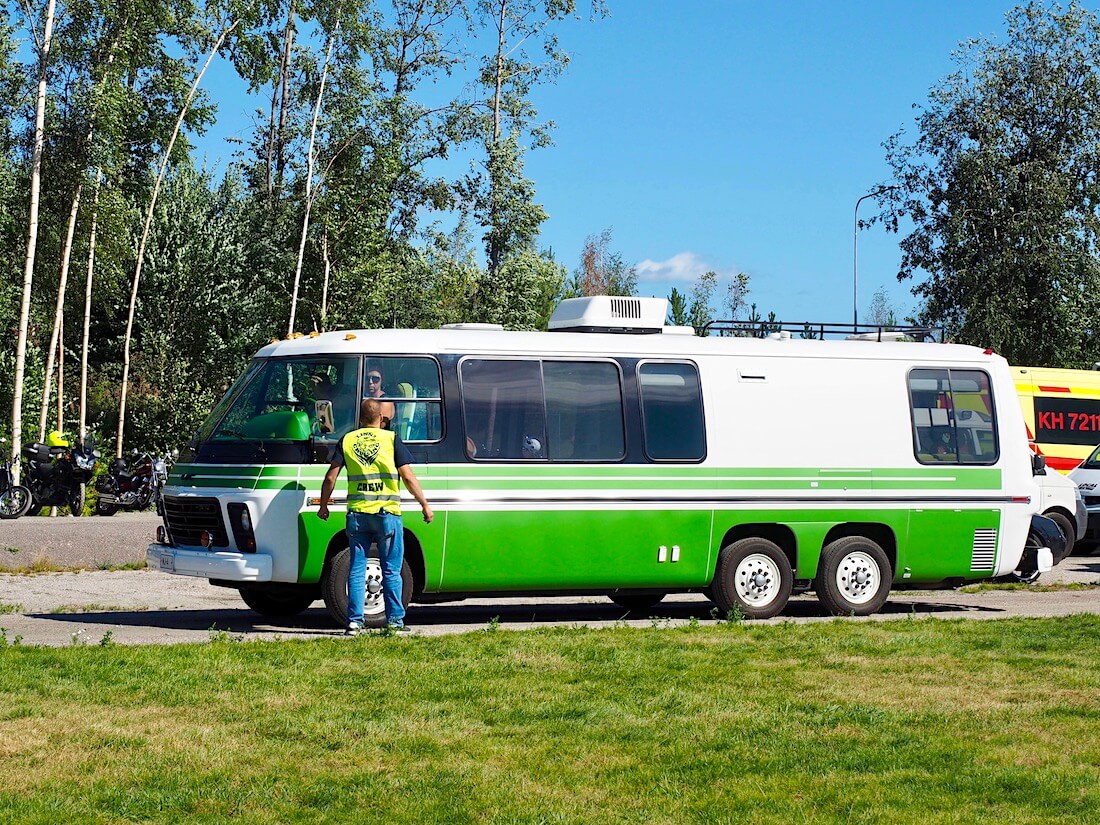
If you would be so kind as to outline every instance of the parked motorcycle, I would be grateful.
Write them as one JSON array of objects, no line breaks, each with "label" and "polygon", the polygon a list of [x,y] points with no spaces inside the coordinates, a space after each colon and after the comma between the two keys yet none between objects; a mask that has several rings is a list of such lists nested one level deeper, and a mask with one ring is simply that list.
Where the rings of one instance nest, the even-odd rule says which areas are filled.
[{"label": "parked motorcycle", "polygon": [[0,450],[4,450],[5,458],[0,464],[0,519],[14,519],[25,515],[30,509],[32,505],[32,496],[30,491],[27,487],[15,484],[11,469],[12,463],[10,459],[6,457],[6,439],[0,439]]},{"label": "parked motorcycle", "polygon": [[167,481],[172,459],[169,455],[153,456],[148,453],[140,453],[135,450],[129,463],[123,457],[112,460],[106,473],[96,481],[97,496],[96,513],[102,516],[113,516],[119,509],[139,511],[144,510],[155,501],[159,514],[162,490]]},{"label": "parked motorcycle", "polygon": [[37,442],[23,446],[22,450],[23,466],[22,478],[32,497],[31,511],[45,507],[68,506],[73,516],[83,516],[86,493],[86,484],[93,476],[98,455],[91,440],[70,445],[59,432],[55,431],[49,434],[46,444]]}]

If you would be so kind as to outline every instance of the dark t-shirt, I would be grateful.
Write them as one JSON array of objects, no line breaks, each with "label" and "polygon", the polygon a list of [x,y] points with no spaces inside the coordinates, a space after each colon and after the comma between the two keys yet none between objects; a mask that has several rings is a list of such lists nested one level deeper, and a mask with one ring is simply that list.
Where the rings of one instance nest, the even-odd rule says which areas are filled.
[{"label": "dark t-shirt", "polygon": [[[400,438],[395,433],[394,438],[394,450],[395,466],[399,468],[413,463],[413,459],[411,454]],[[347,434],[344,435],[337,442],[331,463],[345,466],[345,460],[343,450],[343,441]]]}]

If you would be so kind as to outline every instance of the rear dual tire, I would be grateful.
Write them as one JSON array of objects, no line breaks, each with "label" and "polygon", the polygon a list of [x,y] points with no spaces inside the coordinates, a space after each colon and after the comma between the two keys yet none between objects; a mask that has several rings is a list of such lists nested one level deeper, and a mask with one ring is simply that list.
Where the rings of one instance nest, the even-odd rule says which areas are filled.
[{"label": "rear dual tire", "polygon": [[887,601],[893,576],[892,568],[886,554],[876,542],[861,536],[849,536],[832,542],[824,548],[819,563],[815,586],[816,596],[829,612],[838,616],[867,616],[878,612]]}]

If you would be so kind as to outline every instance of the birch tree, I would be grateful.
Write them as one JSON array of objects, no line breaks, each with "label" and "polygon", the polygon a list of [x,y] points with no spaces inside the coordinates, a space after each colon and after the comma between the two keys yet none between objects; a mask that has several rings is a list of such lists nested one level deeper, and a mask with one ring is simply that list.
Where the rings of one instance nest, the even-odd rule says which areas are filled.
[{"label": "birch tree", "polygon": [[[334,46],[339,35],[340,21],[338,18],[330,35],[325,59],[323,64],[311,123],[310,136],[307,148],[307,171],[305,181],[304,213],[292,290],[290,311],[287,332],[288,337],[294,330],[295,318],[302,267],[308,234],[311,210],[316,196],[313,181],[315,148],[318,118],[320,114],[329,65],[331,61]],[[327,272],[324,290],[326,294],[322,301],[323,306],[327,301]]]},{"label": "birch tree", "polygon": [[18,484],[20,464],[22,399],[31,296],[37,243],[42,157],[45,140],[45,113],[47,90],[47,75],[54,22],[55,0],[48,0],[43,23],[43,33],[40,39],[35,28],[35,39],[38,52],[38,82],[30,190],[30,199],[27,242],[14,378],[12,424],[12,449],[13,473]]},{"label": "birch tree", "polygon": [[123,450],[123,440],[126,416],[126,404],[129,381],[130,357],[134,317],[144,255],[157,197],[171,156],[172,150],[190,106],[211,63],[239,22],[239,18],[229,22],[222,27],[209,51],[206,60],[197,74],[176,120],[175,126],[165,148],[149,202],[137,251],[123,349],[123,370],[120,388],[119,417],[116,444],[116,456],[121,457]]}]

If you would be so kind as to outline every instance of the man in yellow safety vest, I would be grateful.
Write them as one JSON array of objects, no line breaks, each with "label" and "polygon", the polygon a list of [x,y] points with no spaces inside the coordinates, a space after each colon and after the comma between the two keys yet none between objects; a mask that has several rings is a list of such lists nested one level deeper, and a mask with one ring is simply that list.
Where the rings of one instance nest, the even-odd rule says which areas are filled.
[{"label": "man in yellow safety vest", "polygon": [[378,544],[387,625],[393,630],[405,631],[401,572],[404,554],[399,479],[420,504],[425,523],[432,522],[433,512],[411,467],[412,456],[394,432],[381,428],[382,403],[374,398],[363,398],[360,409],[360,428],[347,433],[339,443],[323,483],[318,517],[326,521],[329,516],[328,502],[342,468],[348,469],[347,528],[351,558],[348,581],[348,633],[354,635],[363,628],[367,552],[372,541]]}]

